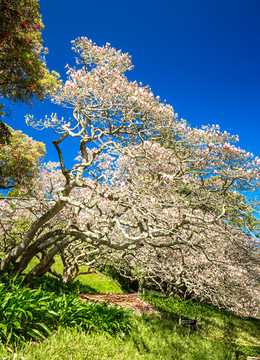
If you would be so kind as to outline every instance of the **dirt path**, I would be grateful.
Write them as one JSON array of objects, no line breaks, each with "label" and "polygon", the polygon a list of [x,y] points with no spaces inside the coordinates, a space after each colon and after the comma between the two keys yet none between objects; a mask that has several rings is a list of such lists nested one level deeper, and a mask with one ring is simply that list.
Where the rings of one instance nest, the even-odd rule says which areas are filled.
[{"label": "dirt path", "polygon": [[104,293],[102,294],[79,294],[83,302],[84,301],[91,300],[100,302],[101,303],[105,301],[106,302],[112,305],[117,305],[132,309],[136,312],[141,312],[152,313],[156,312],[156,310],[146,302],[143,300],[141,298],[138,294],[118,294],[120,293],[112,294],[108,293]]}]

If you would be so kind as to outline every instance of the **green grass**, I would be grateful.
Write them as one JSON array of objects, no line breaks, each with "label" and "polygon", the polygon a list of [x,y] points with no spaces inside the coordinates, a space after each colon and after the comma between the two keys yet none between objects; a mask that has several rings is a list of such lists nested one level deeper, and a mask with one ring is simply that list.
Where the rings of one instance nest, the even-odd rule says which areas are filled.
[{"label": "green grass", "polygon": [[[133,321],[135,329],[124,339],[115,337],[111,339],[103,334],[87,334],[81,331],[61,329],[47,340],[37,345],[30,344],[22,351],[17,352],[16,359],[37,360],[42,360],[46,359],[53,360],[85,360],[89,359],[94,360],[112,359],[119,360],[131,360],[133,359],[152,360],[236,360],[235,351],[230,345],[213,338],[203,336],[203,332],[199,331],[192,331],[175,324],[169,319],[165,319],[155,316],[135,316]],[[13,354],[9,354],[2,349],[0,352],[1,359],[13,359]],[[246,359],[240,355],[239,359]]]},{"label": "green grass", "polygon": [[[158,309],[158,313],[150,315],[141,315],[133,314],[132,319],[132,330],[129,334],[121,337],[103,333],[88,333],[79,328],[66,329],[62,327],[45,340],[38,343],[29,343],[22,349],[12,354],[7,351],[5,347],[0,345],[0,359],[35,360],[45,359],[52,360],[88,360],[104,360],[108,359],[123,360],[141,359],[148,360],[246,360],[247,355],[259,356],[260,320],[252,319],[245,319],[211,306],[190,301],[185,301],[176,297],[171,299],[165,298],[161,293],[147,292],[142,297]],[[78,280],[78,289],[88,289],[92,292],[122,292],[118,284],[102,273],[81,276]],[[198,323],[197,329],[179,325],[179,317],[197,319]],[[57,261],[55,270],[60,271],[60,265]]]},{"label": "green grass", "polygon": [[[93,274],[81,275],[75,279],[75,287],[77,287],[79,292],[92,293],[123,293],[123,291],[118,283],[118,282],[107,276],[97,271],[97,274]],[[51,267],[60,274],[62,274],[63,266],[60,258],[56,256],[54,265]],[[26,272],[28,272],[39,262],[35,257],[30,263],[28,267]],[[87,267],[83,266],[81,268],[81,272],[87,271]],[[53,277],[49,273],[48,276]]]},{"label": "green grass", "polygon": [[260,320],[251,318],[242,318],[234,314],[235,313],[225,311],[212,306],[189,300],[184,300],[177,297],[171,298],[167,298],[160,293],[152,292],[146,292],[142,297],[152,305],[156,307],[164,317],[172,319],[172,323],[178,323],[180,318],[184,318],[197,319],[197,332],[201,334],[208,339],[214,339],[228,347],[232,348],[239,353],[255,356],[260,356]]},{"label": "green grass", "polygon": [[82,286],[81,289],[84,290],[84,287],[88,288],[91,290],[88,292],[101,293],[123,293],[123,292],[120,286],[116,281],[105,275],[99,272],[95,274],[80,275],[77,279]]}]

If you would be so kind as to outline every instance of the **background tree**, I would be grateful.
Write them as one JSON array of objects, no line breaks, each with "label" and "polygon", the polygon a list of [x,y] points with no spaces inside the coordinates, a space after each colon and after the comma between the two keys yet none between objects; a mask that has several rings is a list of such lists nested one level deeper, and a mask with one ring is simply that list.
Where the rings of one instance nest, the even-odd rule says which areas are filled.
[{"label": "background tree", "polygon": [[8,127],[8,131],[10,131],[11,137],[9,143],[2,145],[0,155],[0,189],[11,189],[23,186],[29,183],[36,174],[40,160],[44,157],[46,153],[44,144],[40,142],[36,141],[19,131],[14,131],[12,128]]},{"label": "background tree", "polygon": [[[19,101],[31,104],[34,99],[42,100],[48,91],[56,85],[57,79],[57,73],[50,74],[45,62],[44,56],[47,52],[47,48],[43,48],[42,44],[43,42],[41,34],[44,27],[42,21],[37,0],[0,0],[0,98],[5,98],[15,102]],[[0,134],[3,139],[5,136],[1,130]]]},{"label": "background tree", "polygon": [[[7,125],[0,120],[0,144],[8,144],[10,140],[11,133]],[[1,104],[0,106],[0,112],[1,110]],[[1,114],[0,116],[1,118]]]}]

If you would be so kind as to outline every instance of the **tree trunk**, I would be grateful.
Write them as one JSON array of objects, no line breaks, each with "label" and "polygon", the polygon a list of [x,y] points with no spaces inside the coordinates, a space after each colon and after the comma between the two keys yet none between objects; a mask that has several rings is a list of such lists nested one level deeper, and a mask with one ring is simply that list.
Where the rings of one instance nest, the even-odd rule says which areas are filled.
[{"label": "tree trunk", "polygon": [[65,205],[65,201],[58,200],[53,207],[44,214],[32,224],[30,228],[25,235],[20,243],[16,246],[7,254],[6,254],[1,263],[0,271],[1,270],[5,270],[9,264],[10,262],[15,263],[19,256],[20,257],[30,244],[33,240],[35,235],[39,229],[55,215],[61,210],[62,210]]}]

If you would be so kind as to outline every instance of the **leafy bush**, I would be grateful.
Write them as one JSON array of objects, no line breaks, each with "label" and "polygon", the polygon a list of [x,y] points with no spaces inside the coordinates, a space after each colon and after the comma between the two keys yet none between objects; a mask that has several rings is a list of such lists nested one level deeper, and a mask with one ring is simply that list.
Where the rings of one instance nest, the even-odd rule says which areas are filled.
[{"label": "leafy bush", "polygon": [[127,333],[131,330],[130,319],[130,311],[116,306],[111,307],[107,303],[103,302],[102,304],[94,303],[82,302],[80,298],[76,296],[70,296],[63,294],[56,298],[50,305],[53,310],[58,313],[58,325],[68,328],[74,328],[72,327],[80,328],[88,332],[93,330],[95,331],[104,332],[111,335],[115,335],[121,332]]},{"label": "leafy bush", "polygon": [[[7,290],[12,291],[17,289],[23,287],[23,284],[24,278],[20,276],[10,276],[7,271],[9,271],[9,269],[6,271],[0,271],[0,283],[2,283],[6,286],[5,287],[6,292]],[[10,266],[9,267],[10,269]]]},{"label": "leafy bush", "polygon": [[77,294],[78,292],[78,288],[76,283],[66,283],[61,280],[63,279],[60,279],[46,275],[41,275],[43,276],[30,276],[28,284],[30,288],[41,288],[43,291],[52,292],[58,295],[59,294],[64,294],[62,293],[71,294]]},{"label": "leafy bush", "polygon": [[11,291],[7,291],[4,283],[0,283],[0,338],[3,344],[5,344],[11,348],[17,344],[23,344],[31,338],[40,339],[44,339],[46,336],[51,334],[51,330],[55,322],[53,317],[58,315],[54,313],[49,309],[49,302],[54,295],[42,292],[40,289],[34,290],[27,288],[21,288]]},{"label": "leafy bush", "polygon": [[[57,295],[53,292],[43,291],[41,288],[33,289],[23,286],[21,278],[17,277],[11,279],[1,273],[0,290],[0,340],[3,344],[12,349],[15,347],[23,346],[28,340],[33,339],[39,340],[44,339],[60,326],[67,328],[74,328],[89,331],[103,332],[109,335],[114,335],[122,333],[127,333],[131,330],[130,319],[130,311],[125,310],[121,307],[109,307],[106,303],[100,304],[94,303],[82,302],[76,294],[69,295],[64,293]],[[58,290],[62,290],[62,284]],[[45,287],[48,287],[46,282]]]}]

